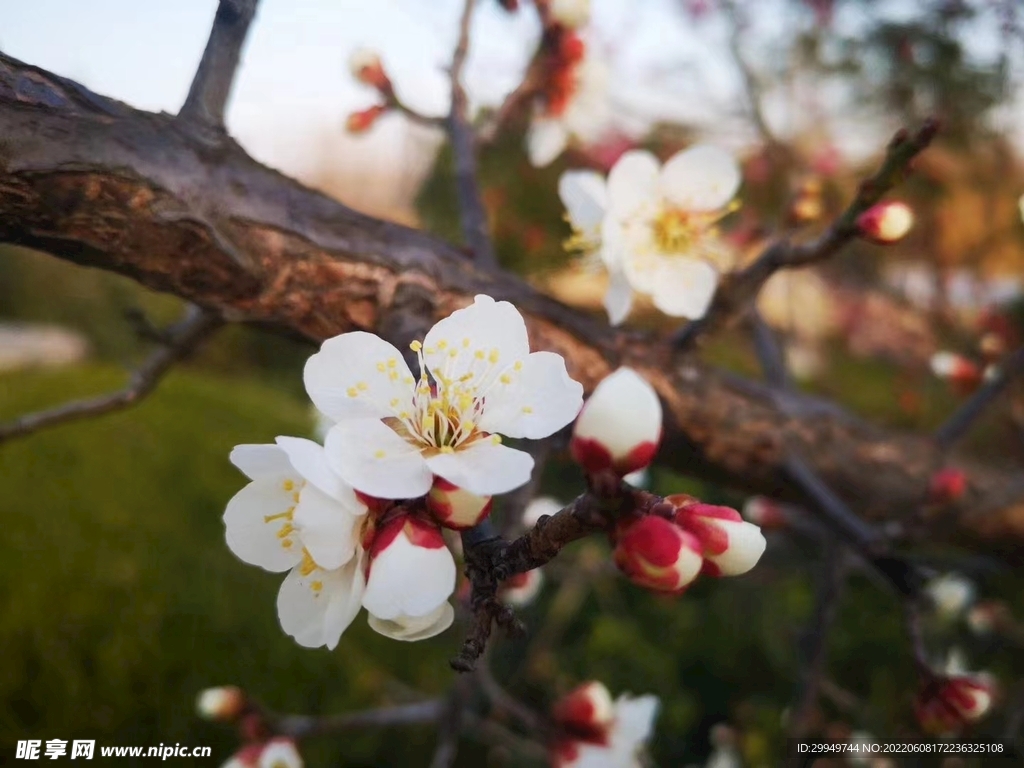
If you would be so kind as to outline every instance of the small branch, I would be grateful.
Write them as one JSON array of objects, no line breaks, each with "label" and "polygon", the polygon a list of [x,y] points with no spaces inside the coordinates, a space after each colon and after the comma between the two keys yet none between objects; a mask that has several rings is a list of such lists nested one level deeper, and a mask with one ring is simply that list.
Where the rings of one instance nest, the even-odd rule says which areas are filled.
[{"label": "small branch", "polygon": [[732,56],[742,78],[753,122],[763,140],[769,147],[776,148],[781,146],[767,122],[764,113],[762,103],[762,89],[756,75],[742,54],[743,43],[741,37],[744,22],[734,2],[729,0],[723,3],[723,7],[730,22],[729,48]]},{"label": "small branch", "polygon": [[446,124],[445,118],[435,116],[425,115],[414,109],[398,99],[397,95],[392,92],[388,96],[387,105],[392,109],[402,114],[412,122],[419,125],[430,128],[443,128]]},{"label": "small branch", "polygon": [[913,600],[906,600],[903,607],[905,625],[911,644],[911,648],[915,664],[919,673],[926,681],[936,676],[929,661],[926,647],[924,641],[921,623],[921,614],[918,603]]},{"label": "small branch", "polygon": [[476,676],[481,690],[489,700],[493,708],[505,712],[517,720],[528,731],[534,734],[544,734],[546,729],[540,716],[529,707],[503,688],[494,677],[487,663],[482,663],[476,670]]},{"label": "small branch", "polygon": [[497,259],[488,229],[487,216],[481,197],[477,175],[477,164],[475,152],[475,138],[467,117],[468,109],[467,97],[461,82],[462,73],[468,52],[470,27],[474,8],[474,0],[466,0],[460,23],[460,31],[451,69],[452,94],[448,128],[452,144],[457,188],[459,200],[461,224],[466,243],[478,265],[487,268],[497,267]]},{"label": "small branch", "polygon": [[813,715],[825,670],[827,655],[827,638],[835,619],[848,571],[848,564],[838,540],[830,539],[825,544],[823,551],[823,574],[818,586],[814,610],[808,627],[800,644],[805,664],[804,672],[796,698],[790,728],[791,737],[800,738],[810,733]]},{"label": "small branch", "polygon": [[163,346],[155,352],[132,374],[129,384],[122,390],[101,396],[70,402],[48,410],[24,415],[0,427],[0,444],[10,439],[25,436],[45,428],[122,409],[137,403],[152,391],[172,366],[193,350],[223,322],[215,315],[197,307],[190,307],[184,319],[164,332],[166,337]]},{"label": "small branch", "polygon": [[862,182],[854,199],[844,211],[820,237],[807,243],[794,243],[786,237],[769,246],[746,268],[724,278],[708,311],[702,319],[689,323],[672,336],[673,347],[680,350],[692,347],[700,335],[722,326],[747,309],[769,277],[780,269],[798,267],[824,260],[833,255],[857,235],[857,219],[905,177],[912,159],[930,144],[938,129],[937,121],[929,120],[912,136],[902,129],[890,141],[882,165],[873,176]]},{"label": "small branch", "polygon": [[256,10],[258,0],[220,0],[205,50],[184,103],[178,114],[180,120],[223,130],[225,108],[239,63],[241,51]]},{"label": "small branch", "polygon": [[1014,378],[1024,372],[1024,347],[1021,347],[997,365],[997,372],[994,378],[987,382],[966,401],[940,426],[935,435],[935,441],[943,449],[948,448],[966,433],[989,404],[995,400],[1007,387]]},{"label": "small branch", "polygon": [[479,132],[477,140],[478,145],[489,145],[497,139],[503,129],[519,111],[523,106],[527,104],[540,92],[539,75],[537,71],[539,58],[535,57],[528,68],[524,79],[513,91],[509,93],[495,112],[489,116],[486,122]]},{"label": "small branch", "polygon": [[775,332],[764,320],[757,308],[752,308],[748,316],[748,320],[751,330],[756,353],[766,380],[769,384],[780,389],[786,390],[791,388],[792,384],[787,368],[784,354]]},{"label": "small branch", "polygon": [[299,739],[373,727],[385,727],[433,722],[439,719],[447,703],[440,698],[416,703],[323,717],[300,715],[264,715],[273,734]]},{"label": "small branch", "polygon": [[454,764],[458,751],[458,743],[466,712],[467,699],[469,694],[468,684],[472,681],[467,678],[462,678],[455,681],[450,690],[438,719],[438,730],[437,745],[432,759],[430,763],[430,768],[449,768]]}]

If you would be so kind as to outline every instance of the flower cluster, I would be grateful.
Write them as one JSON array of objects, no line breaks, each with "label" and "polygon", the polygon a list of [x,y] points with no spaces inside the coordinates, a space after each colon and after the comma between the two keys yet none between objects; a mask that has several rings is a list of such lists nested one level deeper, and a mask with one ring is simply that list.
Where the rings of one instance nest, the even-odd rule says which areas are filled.
[{"label": "flower cluster", "polygon": [[915,714],[924,731],[938,735],[947,735],[959,732],[970,723],[981,719],[988,711],[993,701],[994,687],[980,676],[962,675],[936,677],[926,682],[919,692],[915,701]]},{"label": "flower cluster", "polygon": [[742,177],[734,159],[720,148],[699,144],[673,156],[662,166],[650,152],[635,150],[626,152],[612,168],[606,180],[594,171],[567,171],[560,179],[559,192],[574,232],[567,246],[599,258],[610,276],[604,304],[612,324],[622,323],[632,308],[634,292],[650,296],[656,308],[670,316],[698,319],[705,314],[717,287],[720,272],[734,267],[734,252],[719,235],[718,222],[735,208],[733,201]]},{"label": "flower cluster", "polygon": [[551,761],[554,768],[640,768],[644,747],[652,731],[659,704],[658,699],[651,695],[636,697],[624,695],[613,701],[607,688],[600,682],[594,681],[583,684],[555,703],[551,713],[556,729],[556,735],[551,745]]},{"label": "flower cluster", "polygon": [[305,386],[314,404],[333,423],[323,445],[296,437],[278,437],[275,445],[236,446],[230,459],[252,481],[229,502],[224,516],[228,546],[241,560],[275,572],[288,572],[278,595],[278,613],[283,629],[303,646],[333,648],[361,608],[368,610],[370,627],[385,636],[408,641],[429,638],[451,625],[454,613],[448,600],[455,588],[456,565],[442,537],[442,527],[461,529],[475,525],[490,512],[490,495],[509,491],[528,481],[534,464],[530,454],[503,445],[501,436],[536,439],[548,436],[573,420],[582,405],[582,386],[569,377],[562,357],[548,352],[531,353],[524,321],[512,305],[479,295],[473,304],[436,323],[422,342],[412,344],[421,366],[415,377],[398,350],[372,333],[352,332],[327,340],[305,365]]},{"label": "flower cluster", "polygon": [[549,165],[573,142],[592,145],[606,132],[612,117],[609,96],[610,73],[607,63],[596,55],[577,30],[589,17],[588,3],[577,0],[553,0],[549,10],[552,23],[545,31],[538,71],[542,79],[526,141],[530,163],[538,168]]}]

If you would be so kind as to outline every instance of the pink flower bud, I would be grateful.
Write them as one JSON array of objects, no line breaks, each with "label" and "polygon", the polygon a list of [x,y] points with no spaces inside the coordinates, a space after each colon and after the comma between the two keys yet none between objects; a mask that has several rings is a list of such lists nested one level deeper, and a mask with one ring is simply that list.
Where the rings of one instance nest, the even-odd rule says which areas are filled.
[{"label": "pink flower bud", "polygon": [[468,492],[440,477],[435,476],[433,484],[427,498],[427,506],[441,525],[456,530],[461,530],[475,526],[490,514],[493,499],[489,496],[479,496]]},{"label": "pink flower bud", "polygon": [[977,720],[984,716],[991,706],[994,695],[994,689],[991,683],[987,682],[976,676],[955,676],[938,678],[926,683],[919,693],[915,702],[915,713],[921,726],[925,731],[938,735],[950,734],[961,730],[969,723]]},{"label": "pink flower bud", "polygon": [[616,535],[616,546],[614,552],[614,559],[617,565],[634,583],[652,590],[671,592],[679,592],[687,587],[697,576],[702,569],[701,545],[696,537],[664,518],[656,515],[647,515],[620,525]]},{"label": "pink flower bud", "polygon": [[215,721],[230,722],[236,719],[245,708],[246,704],[245,696],[241,689],[235,686],[224,686],[205,689],[198,695],[196,707],[198,714],[205,719]]},{"label": "pink flower bud", "polygon": [[768,497],[760,496],[752,496],[747,499],[742,510],[742,516],[749,522],[763,529],[778,529],[785,528],[788,524],[788,519],[781,505]]},{"label": "pink flower bud", "polygon": [[350,72],[355,79],[364,84],[371,86],[384,93],[390,93],[393,85],[385,71],[379,55],[375,52],[367,49],[356,49],[350,56],[348,64]]},{"label": "pink flower bud", "polygon": [[648,466],[656,453],[662,432],[662,408],[656,393],[649,383],[630,368],[622,367],[600,382],[584,405],[575,423],[570,449],[574,459],[590,473],[611,469],[621,476]]},{"label": "pink flower bud", "polygon": [[930,367],[935,375],[950,382],[955,392],[962,395],[969,394],[979,386],[984,377],[982,370],[975,362],[961,355],[946,351],[940,351],[933,355],[930,361]]},{"label": "pink flower bud", "polygon": [[543,573],[539,568],[515,575],[504,581],[500,588],[498,596],[500,600],[510,606],[519,607],[529,605],[538,595],[543,584]]},{"label": "pink flower bud", "polygon": [[552,709],[552,717],[558,725],[580,738],[590,738],[600,740],[611,726],[615,718],[615,706],[609,691],[601,682],[591,681],[576,688],[556,702]]},{"label": "pink flower bud", "polygon": [[913,225],[914,221],[914,215],[912,209],[904,203],[899,201],[887,201],[875,205],[859,216],[857,220],[857,225],[860,236],[876,244],[884,245],[896,243],[905,237]]},{"label": "pink flower bud", "polygon": [[363,133],[369,130],[387,109],[386,105],[375,105],[364,110],[354,112],[349,115],[346,122],[346,130],[353,134]]},{"label": "pink flower bud", "polygon": [[[706,562],[703,570],[713,576],[731,576],[746,573],[754,567],[766,548],[766,541],[758,526],[744,521],[738,511],[727,507],[689,502],[679,506],[674,518],[677,525],[689,532],[699,541]],[[670,496],[665,500],[672,503],[675,498]]]},{"label": "pink flower bud", "polygon": [[930,501],[937,504],[948,504],[954,502],[963,496],[967,487],[967,479],[965,474],[962,470],[951,467],[946,467],[935,472],[930,479],[928,495]]}]

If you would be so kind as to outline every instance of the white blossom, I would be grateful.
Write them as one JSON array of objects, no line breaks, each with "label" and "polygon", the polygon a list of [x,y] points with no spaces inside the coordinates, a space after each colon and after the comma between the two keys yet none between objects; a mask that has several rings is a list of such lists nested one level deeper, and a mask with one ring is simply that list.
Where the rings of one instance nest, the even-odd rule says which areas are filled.
[{"label": "white blossom", "polygon": [[582,386],[569,377],[562,356],[548,352],[530,353],[526,326],[515,306],[478,295],[473,304],[436,323],[422,342],[412,343],[422,369],[416,378],[396,348],[373,334],[353,331],[328,340],[306,363],[305,386],[316,407],[337,424],[328,433],[325,447],[330,464],[346,482],[367,495],[388,499],[417,498],[429,492],[435,475],[479,497],[507,492],[527,482],[534,464],[530,454],[501,445],[501,436],[536,439],[546,437],[572,421],[582,405]]},{"label": "white blossom", "polygon": [[560,179],[559,191],[575,233],[569,246],[600,257],[611,279],[604,303],[613,324],[621,323],[631,310],[634,292],[649,295],[657,308],[668,315],[696,319],[704,316],[716,289],[720,270],[732,268],[733,254],[718,235],[718,221],[733,209],[732,202],[741,181],[740,171],[734,159],[720,148],[699,144],[675,155],[662,166],[650,152],[635,150],[625,153],[611,170],[607,182],[593,171],[568,171]]}]

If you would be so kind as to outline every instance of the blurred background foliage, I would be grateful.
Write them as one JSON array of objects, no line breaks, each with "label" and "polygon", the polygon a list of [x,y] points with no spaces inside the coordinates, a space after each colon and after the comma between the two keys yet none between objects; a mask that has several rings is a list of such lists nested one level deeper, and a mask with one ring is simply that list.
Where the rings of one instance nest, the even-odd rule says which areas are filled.
[{"label": "blurred background foliage", "polygon": [[[408,645],[382,639],[358,620],[335,651],[300,649],[278,628],[274,604],[279,578],[237,562],[223,544],[222,509],[244,480],[226,461],[232,445],[313,432],[313,417],[301,389],[301,367],[312,346],[242,326],[223,331],[136,409],[62,427],[0,446],[0,572],[0,738],[95,738],[102,744],[209,744],[225,760],[237,742],[233,733],[195,718],[193,700],[202,687],[233,682],[278,711],[335,713],[442,694],[452,681],[447,663],[461,638],[458,628],[430,641]],[[933,429],[960,399],[927,371],[927,358],[939,347],[970,351],[978,307],[962,310],[943,289],[920,307],[882,280],[893,251],[927,265],[941,287],[953,268],[988,277],[1019,274],[1024,240],[1016,203],[1024,178],[1016,147],[1001,131],[997,112],[1021,86],[1004,46],[1022,45],[1012,3],[912,2],[904,22],[872,22],[873,2],[790,0],[796,32],[753,59],[769,83],[841,81],[864,111],[912,121],[938,110],[947,129],[903,193],[914,205],[920,226],[891,252],[857,244],[823,272],[830,292],[819,302],[841,321],[804,324],[810,307],[784,289],[775,322],[795,350],[809,342],[818,363],[799,384],[882,424],[907,429]],[[538,709],[582,680],[601,679],[614,692],[657,693],[663,705],[651,751],[656,765],[701,764],[711,751],[711,726],[730,723],[748,766],[777,765],[802,663],[798,650],[826,553],[814,537],[775,531],[764,562],[747,577],[718,581],[703,578],[679,600],[653,596],[617,577],[602,540],[578,543],[551,565],[541,598],[522,612],[531,632],[523,639],[499,639],[490,655],[495,677]],[[181,304],[112,275],[79,268],[21,249],[0,246],[0,321],[57,324],[85,335],[92,353],[69,367],[0,372],[0,419],[114,388],[147,347],[127,315],[140,312],[159,325],[177,317]],[[868,573],[857,571],[843,595],[831,641],[819,728],[867,730],[882,739],[912,733],[913,667],[897,603]],[[598,312],[600,291],[560,247],[568,232],[555,189],[561,171],[579,164],[607,169],[615,149],[573,153],[546,169],[531,169],[521,151],[521,130],[512,130],[483,151],[481,167],[485,198],[503,263],[571,302]],[[831,158],[822,136],[800,135],[745,154],[744,207],[727,226],[753,252],[767,228],[785,219],[793,195],[808,177],[821,180],[823,214],[806,225],[811,234],[847,198],[864,167]],[[961,646],[974,669],[990,671],[1004,683],[1005,699],[977,734],[1019,737],[1024,654],[1002,639],[972,635],[963,624],[934,621],[927,636],[937,658]],[[397,731],[360,731],[318,740],[306,752],[309,765],[396,766],[424,765],[436,733],[428,726]],[[944,548],[915,552],[928,565],[970,575],[984,597],[1004,600],[1024,618],[1024,580],[1001,562]],[[443,150],[419,194],[416,218],[431,231],[459,240],[450,152]],[[989,415],[970,438],[970,449],[1003,462],[1023,458],[1017,393]],[[709,362],[755,378],[759,373],[746,338],[735,332],[715,339],[704,352]],[[656,469],[651,490],[692,494],[740,507],[743,497]],[[980,58],[967,50],[978,14],[997,14],[1005,34]],[[550,464],[542,491],[562,499],[574,497],[581,479],[571,463]],[[529,765],[514,752],[466,744],[457,765]],[[688,126],[656,126],[644,144],[666,157],[693,136]],[[861,8],[863,24],[839,30],[827,23],[838,5]],[[715,3],[680,2],[678,10],[699,24]],[[358,207],[359,195],[334,178],[339,194]],[[648,311],[636,321],[651,328],[665,322]],[[1011,304],[1001,310],[1019,330],[1019,312]],[[864,331],[867,316],[883,342]]]}]

